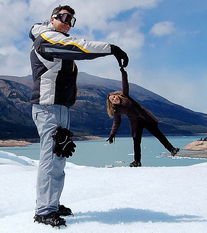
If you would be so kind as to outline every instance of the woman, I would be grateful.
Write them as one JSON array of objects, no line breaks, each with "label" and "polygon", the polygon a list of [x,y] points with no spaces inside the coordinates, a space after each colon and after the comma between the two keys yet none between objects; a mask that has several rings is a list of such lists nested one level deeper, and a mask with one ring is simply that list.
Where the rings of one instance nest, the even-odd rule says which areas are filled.
[{"label": "woman", "polygon": [[145,128],[160,141],[163,145],[171,154],[173,157],[180,149],[172,146],[172,145],[160,130],[158,127],[158,121],[156,117],[142,106],[139,104],[129,96],[129,86],[128,82],[127,73],[123,68],[121,68],[122,78],[122,92],[120,91],[114,92],[109,94],[107,98],[107,111],[109,116],[114,118],[112,127],[109,138],[106,140],[110,142],[108,143],[113,143],[116,134],[120,125],[121,121],[121,115],[127,115],[130,122],[132,135],[134,144],[134,162],[130,163],[130,167],[141,167],[141,140],[144,127]]}]

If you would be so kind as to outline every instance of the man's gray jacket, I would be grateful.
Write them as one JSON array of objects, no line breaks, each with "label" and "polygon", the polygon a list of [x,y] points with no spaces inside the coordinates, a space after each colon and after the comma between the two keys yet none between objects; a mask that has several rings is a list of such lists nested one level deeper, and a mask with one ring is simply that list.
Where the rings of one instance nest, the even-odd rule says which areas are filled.
[{"label": "man's gray jacket", "polygon": [[34,42],[30,57],[34,84],[32,93],[31,102],[35,104],[48,105],[54,104],[63,105],[69,107],[75,103],[76,95],[77,91],[76,82],[78,70],[74,60],[92,59],[108,55],[111,55],[111,47],[109,43],[93,41],[87,41],[83,39],[78,39],[67,34],[56,31],[51,23],[45,23],[41,24],[35,24],[30,31],[30,37]]}]

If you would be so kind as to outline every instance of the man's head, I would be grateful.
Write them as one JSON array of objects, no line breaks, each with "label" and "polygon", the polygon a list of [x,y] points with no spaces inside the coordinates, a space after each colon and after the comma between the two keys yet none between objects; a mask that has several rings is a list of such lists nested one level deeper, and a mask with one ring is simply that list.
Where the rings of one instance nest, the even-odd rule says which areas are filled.
[{"label": "man's head", "polygon": [[70,28],[74,26],[76,20],[75,17],[73,17],[75,13],[74,9],[67,5],[63,6],[59,6],[54,9],[51,16],[51,22],[56,30],[62,32],[66,33],[67,32],[71,29]]}]

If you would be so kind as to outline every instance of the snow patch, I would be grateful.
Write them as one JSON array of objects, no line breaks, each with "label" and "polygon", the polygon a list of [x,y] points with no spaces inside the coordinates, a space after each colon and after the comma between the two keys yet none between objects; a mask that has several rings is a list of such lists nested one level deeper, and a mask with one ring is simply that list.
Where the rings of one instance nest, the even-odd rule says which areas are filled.
[{"label": "snow patch", "polygon": [[37,163],[33,160],[29,159],[28,157],[22,156],[18,156],[13,153],[10,152],[0,151],[0,165],[10,164],[12,165],[16,165],[31,166],[35,166]]}]

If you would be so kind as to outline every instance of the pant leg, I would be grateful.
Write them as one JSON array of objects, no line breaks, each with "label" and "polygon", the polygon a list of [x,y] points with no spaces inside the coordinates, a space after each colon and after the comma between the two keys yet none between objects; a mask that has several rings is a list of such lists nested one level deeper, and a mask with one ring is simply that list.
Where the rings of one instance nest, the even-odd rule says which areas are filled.
[{"label": "pant leg", "polygon": [[146,125],[146,128],[149,132],[150,130],[150,133],[158,139],[168,151],[170,151],[174,148],[171,143],[170,143],[166,137],[160,130],[161,129],[159,129],[157,124],[149,124],[151,125]]},{"label": "pant leg", "polygon": [[63,106],[57,105],[33,105],[33,119],[37,127],[38,132],[40,137],[40,157],[38,170],[36,192],[36,214],[41,215],[45,215],[57,210],[61,193],[64,185],[64,180],[65,176],[64,169],[66,161],[66,158],[62,158],[57,156],[53,154],[53,150],[54,142],[52,138],[52,135],[58,125],[69,129],[69,123],[70,119],[69,113],[69,109]]},{"label": "pant leg", "polygon": [[134,160],[138,162],[141,162],[141,141],[142,137],[143,129],[140,125],[139,128],[138,128],[136,133],[136,137],[133,137],[134,147]]}]

